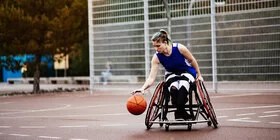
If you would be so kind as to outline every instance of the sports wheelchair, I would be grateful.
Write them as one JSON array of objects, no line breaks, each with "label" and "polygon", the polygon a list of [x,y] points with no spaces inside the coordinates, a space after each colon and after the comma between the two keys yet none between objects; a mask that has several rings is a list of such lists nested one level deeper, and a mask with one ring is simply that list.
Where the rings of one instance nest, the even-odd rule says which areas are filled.
[{"label": "sports wheelchair", "polygon": [[[163,93],[165,84],[165,82],[164,81],[159,83],[156,87],[153,95],[150,101],[147,111],[145,119],[145,124],[148,131],[152,126],[154,124],[159,124],[161,128],[165,123],[165,130],[169,132],[169,126],[172,125],[187,125],[189,131],[192,127],[192,124],[201,123],[207,123],[209,127],[210,126],[213,125],[214,129],[218,127],[218,123],[213,106],[212,105],[207,91],[204,85],[203,81],[198,81],[191,84],[190,92],[188,95],[189,101],[185,104],[185,108],[186,112],[190,115],[190,119],[182,121],[172,120],[168,120],[167,118],[171,115],[167,115],[170,114],[176,111],[176,107],[167,102],[170,102],[166,100],[165,101],[167,95]],[[195,100],[192,99],[194,98]]]}]

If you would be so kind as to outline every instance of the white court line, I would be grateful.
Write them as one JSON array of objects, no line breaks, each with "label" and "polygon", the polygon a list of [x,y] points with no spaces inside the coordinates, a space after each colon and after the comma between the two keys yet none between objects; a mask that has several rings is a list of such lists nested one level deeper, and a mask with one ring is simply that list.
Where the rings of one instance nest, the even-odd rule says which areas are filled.
[{"label": "white court line", "polygon": [[262,113],[276,113],[280,112],[280,110],[276,110],[274,111],[267,111]]},{"label": "white court line", "polygon": [[123,105],[123,103],[121,104],[108,104],[98,105],[88,106],[76,107],[65,109],[63,110],[68,110],[81,109],[93,108],[106,107],[114,106]]},{"label": "white court line", "polygon": [[226,118],[230,116],[228,116],[217,116],[217,118]]},{"label": "white court line", "polygon": [[253,115],[257,113],[247,113],[245,114],[238,114],[235,116],[242,116]]},{"label": "white court line", "polygon": [[61,139],[61,137],[57,137],[47,136],[38,136],[38,138],[53,139]]},{"label": "white court line", "polygon": [[61,128],[82,128],[83,127],[84,128],[89,126],[86,125],[81,125],[77,126],[58,126]]},{"label": "white court line", "polygon": [[12,110],[14,112],[12,113],[17,112],[22,112],[22,109],[0,109],[0,111],[11,111],[9,112],[10,114]]},{"label": "white court line", "polygon": [[33,129],[46,128],[46,126],[20,126],[20,128]]},{"label": "white court line", "polygon": [[11,128],[13,126],[0,126],[0,128]]},{"label": "white court line", "polygon": [[68,140],[89,140],[87,139],[83,139],[75,138],[71,138]]},{"label": "white court line", "polygon": [[1,102],[0,104],[9,104],[13,102],[11,102]]},{"label": "white court line", "polygon": [[280,105],[274,105],[270,106],[258,106],[246,107],[234,108],[230,108],[218,109],[214,109],[217,110],[223,111],[238,110],[253,109],[270,108],[279,107],[280,107]]},{"label": "white court line", "polygon": [[[72,105],[68,104],[64,104],[64,106],[56,108],[48,108],[44,109],[32,110],[28,110],[15,112],[1,113],[0,114],[1,115],[19,114],[22,113],[38,112],[52,111],[61,110],[67,110],[82,109],[91,108],[106,107],[121,105],[124,105],[122,104],[110,104],[100,105],[88,106],[78,107],[72,108],[68,108]],[[13,110],[11,111],[15,111],[17,110]]]},{"label": "white court line", "polygon": [[18,114],[25,113],[40,112],[51,111],[62,110],[62,109],[70,107],[72,105],[65,104],[64,106],[55,108],[40,109],[36,110],[28,110],[17,112],[2,113],[0,113],[0,115],[5,115]]},{"label": "white court line", "polygon": [[232,97],[236,97],[249,96],[257,95],[261,95],[261,93],[256,93],[254,94],[240,94],[232,95],[218,96],[211,96],[211,98],[223,98]]},{"label": "white court line", "polygon": [[275,117],[280,115],[274,114],[272,115],[267,115],[263,116],[259,116],[257,117],[262,118]]},{"label": "white court line", "polygon": [[80,117],[87,117],[102,116],[120,116],[127,115],[130,113],[112,113],[108,114],[95,114],[79,115],[70,115],[54,116],[22,116],[6,117],[0,117],[0,118],[11,119],[27,118],[63,118],[67,117],[65,118]]},{"label": "white court line", "polygon": [[239,122],[243,122],[254,123],[258,123],[261,121],[249,120],[252,119],[247,117],[245,118],[232,119],[228,119],[228,121]]},{"label": "white court line", "polygon": [[279,124],[280,126],[280,122],[270,122],[268,123],[275,124]]},{"label": "white court line", "polygon": [[105,127],[116,126],[125,126],[129,124],[103,124],[105,125],[100,125]]},{"label": "white court line", "polygon": [[13,136],[17,136],[26,137],[31,135],[23,134],[10,134],[9,135]]}]

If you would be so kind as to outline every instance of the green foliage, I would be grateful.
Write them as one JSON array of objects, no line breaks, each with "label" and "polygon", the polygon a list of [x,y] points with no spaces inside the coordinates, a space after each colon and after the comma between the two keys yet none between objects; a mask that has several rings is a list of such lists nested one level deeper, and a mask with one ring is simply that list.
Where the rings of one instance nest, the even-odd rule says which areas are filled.
[{"label": "green foliage", "polygon": [[72,76],[89,76],[89,53],[88,42],[86,39],[83,44],[79,45],[78,44],[79,50],[80,51],[74,52],[73,51],[70,55],[71,57],[70,59],[70,63],[71,65],[69,67],[68,74]]},{"label": "green foliage", "polygon": [[[40,76],[43,77],[50,77],[54,75],[54,71],[50,71],[49,72],[47,63],[41,63],[40,66]],[[27,67],[28,71],[26,71],[22,73],[23,77],[33,77],[35,67],[34,69],[35,66],[34,63],[30,63],[32,64],[28,64]]]},{"label": "green foliage", "polygon": [[35,69],[34,75],[39,78],[40,74],[38,66],[39,67],[41,61],[41,57],[45,55],[52,56],[55,54],[63,54],[65,55],[77,50],[77,45],[87,39],[87,1],[85,0],[0,0],[0,56],[14,56],[28,54],[28,55],[33,54],[35,57]]},{"label": "green foliage", "polygon": [[67,54],[71,52],[79,42],[84,38],[87,33],[86,28],[87,24],[87,9],[86,0],[47,0],[49,1],[42,0],[38,0],[34,1],[26,0],[15,1],[7,0],[1,0],[0,11],[0,31],[1,29],[0,39],[1,55],[35,54],[46,55],[52,55],[58,53],[62,53]]}]

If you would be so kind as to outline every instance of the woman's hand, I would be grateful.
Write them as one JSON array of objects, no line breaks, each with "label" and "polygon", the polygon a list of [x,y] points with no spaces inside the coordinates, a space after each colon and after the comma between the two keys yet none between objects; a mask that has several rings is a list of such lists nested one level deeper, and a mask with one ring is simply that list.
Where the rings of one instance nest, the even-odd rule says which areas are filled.
[{"label": "woman's hand", "polygon": [[197,77],[196,81],[204,81],[203,77],[201,75]]},{"label": "woman's hand", "polygon": [[134,90],[131,94],[133,95],[137,93],[139,93],[144,94],[145,90],[143,89],[138,89]]}]

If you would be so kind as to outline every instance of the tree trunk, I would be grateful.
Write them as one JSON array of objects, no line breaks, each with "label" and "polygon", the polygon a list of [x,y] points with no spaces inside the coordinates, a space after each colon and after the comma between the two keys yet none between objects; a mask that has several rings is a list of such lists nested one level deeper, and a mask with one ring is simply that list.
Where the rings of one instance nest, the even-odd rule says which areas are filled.
[{"label": "tree trunk", "polygon": [[36,54],[35,57],[35,65],[34,78],[33,89],[33,93],[35,94],[39,93],[40,87],[40,70],[41,56],[42,58],[41,54]]}]

